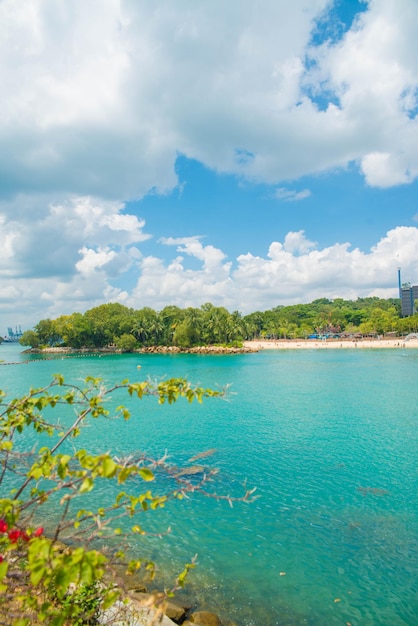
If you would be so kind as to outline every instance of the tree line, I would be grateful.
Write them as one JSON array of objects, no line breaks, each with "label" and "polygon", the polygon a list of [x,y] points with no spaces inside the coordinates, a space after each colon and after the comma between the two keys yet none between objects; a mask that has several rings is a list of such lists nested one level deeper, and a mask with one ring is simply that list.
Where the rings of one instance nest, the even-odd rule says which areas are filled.
[{"label": "tree line", "polygon": [[83,314],[78,312],[60,316],[54,320],[46,319],[40,320],[33,329],[25,332],[19,341],[22,345],[34,347],[60,345],[69,347],[99,349],[110,345],[127,352],[146,346],[176,346],[187,348],[199,345],[239,345],[243,340],[260,339],[303,339],[313,335],[335,336],[361,334],[365,336],[384,335],[391,333],[405,334],[418,330],[418,314],[402,319],[399,300],[369,297],[352,300],[320,298],[310,303],[276,307],[266,311],[257,311],[244,316],[239,311],[229,312],[226,308],[207,303],[198,308],[190,307],[183,309],[173,305],[167,306],[159,312],[147,307],[137,310],[118,303],[103,304],[87,311]]}]

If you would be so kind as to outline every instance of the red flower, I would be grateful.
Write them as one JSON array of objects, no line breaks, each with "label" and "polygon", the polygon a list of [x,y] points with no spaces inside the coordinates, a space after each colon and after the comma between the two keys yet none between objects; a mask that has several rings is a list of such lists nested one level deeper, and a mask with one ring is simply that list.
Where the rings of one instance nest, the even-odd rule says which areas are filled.
[{"label": "red flower", "polygon": [[21,530],[15,529],[8,532],[8,534],[9,539],[12,543],[16,543],[21,536],[22,534]]},{"label": "red flower", "polygon": [[0,557],[0,563],[3,562],[4,558],[1,554]]},{"label": "red flower", "polygon": [[7,524],[4,519],[0,519],[0,533],[6,533],[8,529]]},{"label": "red flower", "polygon": [[38,527],[33,534],[34,537],[38,537],[42,535],[44,530],[43,527]]}]

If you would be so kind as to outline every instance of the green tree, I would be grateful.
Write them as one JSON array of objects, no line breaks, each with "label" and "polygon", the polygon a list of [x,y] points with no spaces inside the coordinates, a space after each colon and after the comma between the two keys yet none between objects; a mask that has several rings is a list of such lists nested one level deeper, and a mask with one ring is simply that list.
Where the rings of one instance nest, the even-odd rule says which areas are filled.
[{"label": "green tree", "polygon": [[19,340],[19,343],[23,346],[29,346],[32,348],[38,348],[40,344],[39,336],[36,332],[32,330],[28,330],[23,333]]},{"label": "green tree", "polygon": [[107,303],[93,308],[87,311],[84,316],[88,323],[91,343],[97,348],[104,347],[114,342],[117,337],[130,332],[134,315],[134,311],[119,303]]},{"label": "green tree", "polygon": [[198,344],[199,338],[199,334],[196,328],[192,322],[188,319],[185,319],[177,325],[173,337],[173,343],[178,346],[182,348],[189,348],[194,346]]},{"label": "green tree", "polygon": [[155,313],[149,320],[149,329],[150,335],[153,339],[153,345],[160,345],[164,329],[164,325],[163,320],[159,314]]},{"label": "green tree", "polygon": [[159,316],[163,326],[163,328],[161,340],[164,345],[171,345],[173,342],[173,338],[177,325],[183,320],[184,316],[184,311],[178,307],[173,305],[169,305],[171,306],[167,306],[161,311]]},{"label": "green tree", "polygon": [[246,325],[248,333],[248,337],[252,339],[257,339],[260,335],[260,333],[263,328],[264,319],[264,315],[261,311],[257,311],[248,315],[244,318]]},{"label": "green tree", "polygon": [[229,316],[227,326],[227,331],[228,341],[241,341],[245,338],[247,334],[247,330],[245,321],[239,311],[235,311]]},{"label": "green tree", "polygon": [[61,342],[61,338],[56,330],[55,324],[52,320],[48,319],[44,319],[39,321],[34,328],[39,338],[40,345],[47,345],[52,346],[56,344]]},{"label": "green tree", "polygon": [[56,334],[61,338],[64,345],[78,349],[84,347],[93,347],[94,345],[92,329],[88,319],[80,313],[72,313],[74,314],[61,316],[54,321],[54,326]]},{"label": "green tree", "polygon": [[130,333],[136,338],[138,342],[144,345],[158,345],[159,337],[163,330],[163,324],[155,310],[145,306],[144,308],[134,313],[132,326]]},{"label": "green tree", "polygon": [[139,346],[134,336],[130,334],[124,334],[116,339],[116,347],[123,352],[132,352]]}]

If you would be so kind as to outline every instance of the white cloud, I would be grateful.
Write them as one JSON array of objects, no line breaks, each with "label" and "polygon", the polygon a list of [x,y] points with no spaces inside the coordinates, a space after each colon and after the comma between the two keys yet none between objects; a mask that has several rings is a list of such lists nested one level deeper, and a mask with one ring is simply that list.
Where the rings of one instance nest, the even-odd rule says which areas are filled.
[{"label": "white cloud", "polygon": [[[133,244],[147,240],[150,236],[143,232],[145,222],[132,215],[123,214],[124,207],[122,203],[99,200],[89,197],[72,198],[61,204],[46,198],[39,198],[35,204],[32,199],[19,196],[12,203],[4,202],[0,204],[0,213],[2,220],[0,227],[0,275],[33,277],[52,276],[69,277],[78,271],[77,263],[86,248],[93,250],[111,249],[111,258],[125,253],[125,249]],[[85,258],[80,267],[85,267],[87,262]]]},{"label": "white cloud", "polygon": [[197,237],[177,238],[162,238],[161,243],[168,245],[173,245],[177,246],[177,251],[184,253],[199,260],[203,261],[203,266],[205,271],[212,272],[219,268],[226,269],[224,268],[229,268],[230,264],[223,265],[222,262],[227,256],[220,250],[211,245],[203,246],[200,241],[200,237],[196,236]]},{"label": "white cloud", "polygon": [[105,249],[94,250],[83,247],[80,252],[84,257],[76,263],[76,268],[81,274],[86,275],[94,274],[97,269],[101,268],[110,262],[116,256],[115,252],[107,248]]},{"label": "white cloud", "polygon": [[[265,256],[256,256],[250,253],[238,257],[234,263],[225,261],[225,253],[211,245],[203,246],[198,238],[184,238],[179,241],[171,240],[171,244],[181,248],[186,256],[193,258],[198,267],[189,268],[184,256],[178,254],[166,261],[155,256],[142,256],[137,250],[121,259],[110,248],[82,249],[82,260],[77,263],[78,271],[67,279],[46,276],[28,281],[21,277],[10,283],[0,277],[0,289],[4,329],[14,320],[22,325],[31,326],[40,319],[87,309],[103,302],[116,301],[137,308],[148,306],[158,310],[169,304],[175,304],[181,307],[194,306],[199,307],[207,301],[246,313],[256,310],[266,310],[280,304],[307,302],[319,297],[355,299],[362,296],[397,297],[397,267],[401,266],[404,280],[418,283],[418,227],[399,227],[391,230],[367,252],[353,247],[348,243],[338,243],[323,249],[307,239],[303,232],[289,232],[282,242],[272,242]],[[119,263],[118,271],[124,273],[135,263],[137,280],[133,287],[122,289],[113,285],[112,274],[107,267],[114,262]]]},{"label": "white cloud", "polygon": [[[297,232],[290,232],[286,235],[283,246],[283,249],[294,254],[306,254],[310,250],[316,247],[317,244],[308,240],[305,236],[304,231],[299,231]],[[272,256],[274,253],[272,249],[270,249],[269,256]]]},{"label": "white cloud", "polygon": [[361,168],[369,185],[383,188],[387,188],[395,185],[411,183],[415,176],[409,171],[409,166],[401,156],[387,153],[378,153],[374,152],[367,155],[362,159]]},{"label": "white cloud", "polygon": [[[139,198],[153,188],[163,193],[178,184],[173,163],[180,152],[218,171],[234,173],[249,179],[273,183],[357,161],[375,153],[388,153],[403,166],[407,181],[416,177],[418,168],[416,108],[417,104],[418,64],[415,53],[418,6],[415,0],[370,0],[368,8],[341,41],[314,49],[309,43],[315,21],[331,0],[264,0],[262,12],[253,0],[230,0],[228,4],[187,0],[180,4],[163,0],[156,5],[145,1],[119,0],[61,3],[50,0],[4,0],[0,4],[0,79],[3,95],[0,100],[0,171],[7,179],[4,194],[54,192],[128,199]],[[312,93],[332,100],[322,111]],[[363,167],[369,184],[379,184],[380,178],[367,174],[367,157]],[[306,69],[305,56],[315,59],[316,65]]]},{"label": "white cloud", "polygon": [[282,187],[275,190],[274,195],[275,198],[288,202],[299,201],[307,198],[311,196],[310,190],[306,189],[302,190],[298,192],[296,190],[292,190]]},{"label": "white cloud", "polygon": [[[157,309],[169,304],[176,304],[180,306],[198,306],[208,301],[247,313],[259,309],[264,310],[279,304],[309,302],[318,297],[330,297],[356,298],[360,296],[377,295],[381,297],[397,297],[397,266],[402,265],[404,277],[410,276],[412,281],[418,279],[418,261],[416,257],[418,242],[418,229],[411,227],[399,227],[390,231],[367,253],[356,248],[352,249],[349,243],[338,244],[319,250],[313,242],[306,239],[303,232],[287,233],[283,243],[273,241],[265,258],[248,254],[238,256],[236,267],[226,262],[218,266],[218,272],[209,274],[205,268],[204,258],[199,252],[202,268],[195,270],[187,269],[180,256],[166,266],[160,258],[145,258],[141,265],[141,275],[128,301],[131,306],[152,306]],[[218,251],[219,259],[223,255]]]},{"label": "white cloud", "polygon": [[208,300],[245,311],[327,295],[353,296],[374,293],[396,294],[391,275],[398,264],[416,281],[417,229],[393,229],[367,253],[343,243],[321,249],[300,231],[287,234],[281,242],[273,242],[264,257],[247,254],[229,261],[225,252],[199,238],[165,238],[163,258],[172,245],[174,257],[164,261],[157,249],[146,255],[140,245],[147,240],[144,221],[127,211],[125,203],[151,193],[166,193],[178,185],[174,162],[180,153],[220,173],[234,173],[241,179],[274,184],[276,198],[291,202],[309,198],[310,191],[290,182],[303,176],[356,163],[368,185],[382,188],[414,182],[418,174],[418,57],[415,52],[418,14],[417,0],[369,0],[366,9],[342,39],[316,47],[310,42],[316,19],[333,4],[328,0],[263,0],[263,11],[254,0],[159,2],[140,0],[75,0],[66,3],[53,0],[4,0],[0,1],[0,296],[5,319],[26,312],[22,323],[34,324],[39,318],[88,308],[109,298],[138,305],[162,306],[171,303],[199,305]]},{"label": "white cloud", "polygon": [[[338,100],[338,115],[340,123],[336,136],[346,154],[346,160],[359,160],[367,183],[372,186],[385,187],[413,181],[418,176],[418,126],[416,117],[418,101],[418,64],[413,48],[418,19],[418,5],[415,0],[369,0],[368,9],[359,16],[354,26],[340,42],[311,51],[319,66],[307,78],[314,90],[321,84],[324,91],[332,94]],[[334,107],[328,107],[326,118],[331,119],[335,116]]]}]

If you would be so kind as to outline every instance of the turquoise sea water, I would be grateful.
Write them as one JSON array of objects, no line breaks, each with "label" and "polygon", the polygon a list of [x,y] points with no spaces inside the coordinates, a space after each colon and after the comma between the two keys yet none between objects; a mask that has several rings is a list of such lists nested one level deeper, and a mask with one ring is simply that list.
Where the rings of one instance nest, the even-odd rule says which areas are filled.
[{"label": "turquoise sea water", "polygon": [[[180,463],[196,453],[215,447],[217,451],[209,460],[221,470],[218,491],[238,493],[240,483],[256,486],[259,499],[251,504],[237,504],[232,509],[225,503],[199,498],[176,503],[140,522],[143,526],[159,532],[171,525],[172,532],[165,539],[142,539],[130,549],[152,556],[169,578],[181,569],[182,564],[198,552],[198,566],[192,575],[186,594],[240,626],[310,625],[411,626],[418,624],[418,433],[418,404],[417,400],[418,350],[342,350],[270,351],[237,356],[162,355],[130,355],[33,361],[23,365],[0,365],[0,387],[13,394],[47,383],[55,372],[63,373],[67,380],[76,381],[91,373],[113,383],[127,377],[131,380],[184,376],[207,387],[231,385],[228,401],[207,401],[201,406],[182,403],[169,407],[146,401],[136,405],[135,416],[128,422],[95,423],[87,432],[90,448],[111,450],[118,454],[144,450],[156,455],[168,450],[174,463]],[[26,358],[17,346],[1,345],[0,359],[17,362]]]}]

